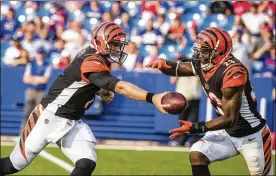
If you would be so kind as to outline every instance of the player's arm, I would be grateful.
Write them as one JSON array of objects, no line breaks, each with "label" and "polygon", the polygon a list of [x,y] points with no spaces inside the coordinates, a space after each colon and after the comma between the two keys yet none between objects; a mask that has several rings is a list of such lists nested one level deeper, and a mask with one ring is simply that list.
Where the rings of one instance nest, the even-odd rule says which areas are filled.
[{"label": "player's arm", "polygon": [[186,121],[179,121],[182,125],[181,127],[170,130],[170,133],[174,133],[169,137],[172,139],[185,133],[190,132],[191,134],[196,133],[203,133],[208,131],[212,131],[229,128],[235,126],[239,113],[241,107],[242,99],[242,95],[247,78],[247,71],[243,68],[234,68],[225,73],[225,77],[223,81],[222,92],[223,95],[222,100],[222,106],[223,114],[217,118],[207,122],[203,122],[193,123]]},{"label": "player's arm", "polygon": [[153,103],[160,111],[167,114],[167,113],[163,108],[161,104],[161,100],[164,95],[168,93],[166,92],[165,92],[161,94],[155,94],[148,92],[129,82],[123,81],[112,76],[108,71],[103,72],[86,73],[84,77],[87,77],[89,81],[90,82],[103,89],[117,93],[125,96],[135,100],[149,102],[149,103]]},{"label": "player's arm", "polygon": [[239,113],[241,105],[241,100],[242,94],[244,87],[242,86],[238,86],[240,87],[226,88],[222,90],[223,95],[222,102],[222,107],[224,114],[221,116],[207,122],[203,122],[193,123],[187,121],[183,121],[181,120],[178,122],[182,125],[181,127],[170,130],[169,133],[173,133],[170,137],[170,139],[172,139],[183,134],[188,132],[192,134],[199,133],[204,133],[208,131],[212,131],[229,128],[235,126]]},{"label": "player's arm", "polygon": [[193,71],[192,64],[189,62],[181,62],[167,61],[163,59],[157,59],[147,65],[146,66],[146,67],[151,68],[157,68],[163,73],[167,75],[174,76],[193,76],[195,75]]},{"label": "player's arm", "polygon": [[211,131],[229,128],[235,126],[239,113],[241,105],[242,94],[243,92],[244,86],[240,86],[238,87],[226,88],[222,89],[223,96],[222,101],[222,109],[224,113],[223,115],[219,117],[205,123],[206,129],[206,130]]}]

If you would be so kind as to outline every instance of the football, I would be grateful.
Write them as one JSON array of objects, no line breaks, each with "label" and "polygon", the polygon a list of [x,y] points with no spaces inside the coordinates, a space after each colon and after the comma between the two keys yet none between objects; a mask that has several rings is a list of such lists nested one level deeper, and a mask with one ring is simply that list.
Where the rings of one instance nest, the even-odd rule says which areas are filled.
[{"label": "football", "polygon": [[166,94],[162,99],[161,102],[164,107],[165,110],[170,114],[175,114],[173,115],[179,114],[184,111],[188,107],[188,103],[185,97],[181,94],[176,92]]}]

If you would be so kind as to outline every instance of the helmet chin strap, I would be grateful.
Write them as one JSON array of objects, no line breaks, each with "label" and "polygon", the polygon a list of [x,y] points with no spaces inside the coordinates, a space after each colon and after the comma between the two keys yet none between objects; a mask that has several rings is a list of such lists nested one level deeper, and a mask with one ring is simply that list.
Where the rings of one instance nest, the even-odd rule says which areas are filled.
[{"label": "helmet chin strap", "polygon": [[206,72],[210,70],[214,67],[214,64],[212,62],[205,64],[201,64],[201,66],[202,70]]},{"label": "helmet chin strap", "polygon": [[202,64],[201,62],[201,69],[206,72],[210,70],[214,67],[214,64],[212,63],[212,59],[216,52],[214,51],[216,50],[213,50],[210,57],[209,58],[209,63],[205,64]]},{"label": "helmet chin strap", "polygon": [[[209,60],[209,63],[205,64],[201,64],[201,66],[202,70],[207,72],[207,71],[211,70],[214,66],[213,62],[212,64],[212,59],[215,53],[216,52],[213,52]],[[230,50],[225,56],[218,64],[219,65],[223,63],[226,58],[228,58],[232,50],[232,47]]]}]

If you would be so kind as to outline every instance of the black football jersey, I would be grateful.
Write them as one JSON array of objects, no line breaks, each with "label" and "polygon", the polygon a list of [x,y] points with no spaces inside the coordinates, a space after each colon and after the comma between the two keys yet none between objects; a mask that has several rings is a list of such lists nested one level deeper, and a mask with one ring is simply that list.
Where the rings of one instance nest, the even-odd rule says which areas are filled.
[{"label": "black football jersey", "polygon": [[199,76],[203,89],[215,109],[218,116],[223,115],[222,104],[222,100],[221,102],[223,96],[222,92],[222,88],[232,87],[244,85],[245,86],[244,91],[242,95],[242,101],[238,119],[235,126],[227,129],[226,130],[230,136],[237,137],[241,137],[249,135],[254,133],[261,129],[265,124],[266,120],[262,118],[257,109],[257,103],[254,91],[250,81],[248,72],[246,68],[239,60],[235,58],[231,54],[231,57],[219,66],[214,68],[209,72],[205,73],[200,69],[195,67],[192,62],[193,71]]},{"label": "black football jersey", "polygon": [[100,87],[98,87],[94,84],[90,82],[84,74],[90,72],[110,72],[110,63],[104,59],[101,55],[95,54],[96,50],[90,47],[86,47],[88,48],[81,50],[70,64],[64,71],[63,73],[58,76],[51,86],[48,93],[42,100],[41,104],[47,109],[56,115],[65,118],[76,120],[80,119],[84,114],[85,110],[89,108],[93,102],[95,95],[100,89]]}]

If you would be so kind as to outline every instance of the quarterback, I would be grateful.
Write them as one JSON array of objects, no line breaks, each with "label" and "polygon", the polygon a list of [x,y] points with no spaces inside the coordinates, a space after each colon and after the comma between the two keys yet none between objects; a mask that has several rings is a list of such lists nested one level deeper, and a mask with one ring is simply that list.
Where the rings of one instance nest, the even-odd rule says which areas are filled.
[{"label": "quarterback", "polygon": [[170,130],[171,135],[170,138],[172,139],[185,133],[195,134],[196,133],[206,133],[204,137],[193,145],[190,152],[190,161],[192,168],[192,172],[194,176],[210,176],[208,165],[213,162],[226,159],[234,156],[240,154],[244,157],[251,175],[273,175],[272,161],[271,138],[269,129],[266,124],[266,120],[262,118],[257,109],[257,103],[253,88],[250,81],[248,71],[242,63],[231,54],[232,46],[232,40],[228,33],[220,28],[211,27],[203,30],[199,33],[193,47],[194,52],[192,62],[188,63],[167,61],[160,59],[154,61],[147,65],[147,67],[158,68],[165,74],[173,76],[199,76],[202,87],[216,111],[218,117],[210,121],[194,123],[180,120],[181,127]]},{"label": "quarterback", "polygon": [[90,128],[80,120],[84,113],[92,104],[96,94],[100,95],[102,99],[108,102],[112,101],[114,97],[114,92],[126,96],[135,100],[146,101],[155,105],[161,112],[166,113],[161,104],[161,98],[167,93],[158,94],[154,94],[141,89],[133,84],[117,79],[111,75],[110,68],[112,62],[123,64],[128,55],[123,50],[127,44],[125,31],[117,24],[108,22],[104,22],[97,25],[92,32],[91,45],[78,53],[75,58],[62,74],[58,76],[50,88],[48,93],[32,112],[18,142],[9,157],[0,158],[0,175],[11,174],[18,172],[28,166],[39,153],[42,150],[50,143],[57,143],[63,153],[71,160],[75,163],[75,167],[70,176],[86,176],[91,175],[96,166],[96,154],[94,149],[96,144],[96,140]]}]

